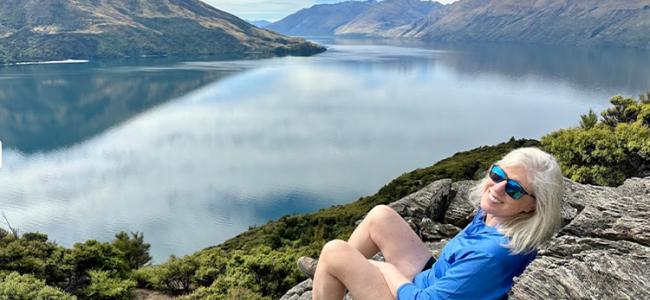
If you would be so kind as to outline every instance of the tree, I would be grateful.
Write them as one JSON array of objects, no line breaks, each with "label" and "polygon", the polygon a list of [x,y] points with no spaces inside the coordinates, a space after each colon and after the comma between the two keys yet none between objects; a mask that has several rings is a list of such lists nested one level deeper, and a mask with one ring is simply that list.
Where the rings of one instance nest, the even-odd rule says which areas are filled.
[{"label": "tree", "polygon": [[640,107],[634,99],[630,98],[625,98],[621,96],[615,96],[610,99],[610,103],[615,106],[614,107],[607,109],[601,113],[603,119],[603,123],[611,127],[615,127],[619,123],[630,123],[635,121],[639,112]]},{"label": "tree", "polygon": [[137,269],[145,265],[152,259],[149,254],[150,244],[144,242],[143,233],[132,232],[130,237],[126,232],[121,232],[116,235],[114,240],[112,241],[112,245],[123,253],[124,257],[128,264],[130,269]]},{"label": "tree", "polygon": [[583,129],[589,129],[593,127],[597,124],[598,120],[598,116],[594,113],[592,109],[590,109],[588,113],[584,115],[581,115],[580,127]]}]

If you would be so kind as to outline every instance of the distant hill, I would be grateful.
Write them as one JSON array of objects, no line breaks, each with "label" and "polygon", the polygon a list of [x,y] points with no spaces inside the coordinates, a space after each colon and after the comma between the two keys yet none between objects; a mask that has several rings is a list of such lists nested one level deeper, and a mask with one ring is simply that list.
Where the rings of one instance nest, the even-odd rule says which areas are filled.
[{"label": "distant hill", "polygon": [[367,1],[350,1],[333,4],[327,4],[315,5],[309,8],[303,9],[280,20],[266,27],[267,28],[283,34],[307,36],[310,35],[333,35],[337,28],[348,23],[353,20],[365,11],[377,4],[377,2],[373,0]]},{"label": "distant hill", "polygon": [[650,0],[462,0],[445,7],[439,11],[433,11],[426,17],[417,21],[397,35],[404,37],[413,37],[428,40],[454,40],[523,42],[549,44],[619,46],[650,48]]},{"label": "distant hill", "polygon": [[385,0],[374,5],[368,9],[362,12],[355,18],[349,22],[339,27],[335,31],[336,35],[386,36],[391,37],[399,34],[403,31],[402,27],[411,24],[414,20],[418,20],[425,17],[434,10],[438,10],[444,7],[441,3],[429,1],[411,0]]},{"label": "distant hill", "polygon": [[412,0],[386,0],[381,2],[362,2],[367,5],[362,9],[357,1],[358,10],[349,9],[350,5],[355,5],[354,1],[325,6],[317,5],[291,15],[269,26],[278,32],[290,34],[358,35],[372,37],[409,38],[433,41],[468,41],[517,42],[556,45],[585,45],[644,48],[650,49],[650,0],[462,0],[446,5],[424,1]]},{"label": "distant hill", "polygon": [[264,20],[257,20],[253,21],[250,21],[248,22],[260,28],[264,28],[269,25],[273,23],[272,22]]},{"label": "distant hill", "polygon": [[139,0],[0,0],[0,63],[46,60],[147,56],[178,55],[217,55],[231,57],[264,56],[293,54],[298,55],[308,55],[324,51],[322,47],[298,38],[291,38],[258,28],[236,17],[197,0],[159,0],[155,1]]}]

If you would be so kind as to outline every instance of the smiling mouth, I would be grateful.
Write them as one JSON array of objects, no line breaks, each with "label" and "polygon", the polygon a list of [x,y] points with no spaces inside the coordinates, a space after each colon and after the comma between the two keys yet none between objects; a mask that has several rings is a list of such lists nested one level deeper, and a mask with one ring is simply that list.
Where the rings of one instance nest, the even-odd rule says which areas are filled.
[{"label": "smiling mouth", "polygon": [[491,192],[488,192],[488,198],[491,202],[499,204],[503,204],[504,202],[497,199],[497,198],[493,196]]}]

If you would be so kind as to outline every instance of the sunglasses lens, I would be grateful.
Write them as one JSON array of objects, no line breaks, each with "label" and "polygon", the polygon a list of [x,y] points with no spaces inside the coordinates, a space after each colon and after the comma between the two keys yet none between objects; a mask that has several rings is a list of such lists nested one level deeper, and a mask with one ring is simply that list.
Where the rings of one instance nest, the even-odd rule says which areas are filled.
[{"label": "sunglasses lens", "polygon": [[520,199],[527,194],[525,190],[519,182],[507,178],[507,175],[503,169],[497,165],[495,165],[490,169],[489,176],[493,182],[498,183],[507,180],[506,183],[505,192],[512,198],[516,200]]},{"label": "sunglasses lens", "polygon": [[525,192],[523,188],[517,182],[510,180],[509,179],[506,185],[506,193],[511,197],[516,200],[518,200],[524,196]]},{"label": "sunglasses lens", "polygon": [[489,175],[492,180],[496,183],[500,182],[506,179],[506,175],[504,171],[498,166],[494,165],[490,171]]}]

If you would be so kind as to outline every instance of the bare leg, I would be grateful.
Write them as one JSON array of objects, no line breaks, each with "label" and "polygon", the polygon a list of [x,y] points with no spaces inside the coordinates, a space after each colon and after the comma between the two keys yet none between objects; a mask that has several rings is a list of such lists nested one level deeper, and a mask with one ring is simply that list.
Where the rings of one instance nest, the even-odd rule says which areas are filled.
[{"label": "bare leg", "polygon": [[412,278],[421,271],[427,261],[431,258],[432,254],[431,250],[426,246],[401,216],[391,208],[385,205],[380,205],[373,208],[359,225],[356,227],[347,243],[353,248],[358,250],[365,258],[370,258],[380,251],[382,252],[387,262],[393,264],[403,274],[408,278]]},{"label": "bare leg", "polygon": [[314,279],[312,293],[315,300],[332,299],[341,300],[344,296],[346,286],[355,300],[372,299],[382,300],[387,299],[393,300],[394,298],[380,270],[370,262],[356,249],[350,246],[347,242],[339,240],[329,241],[323,248]]}]

